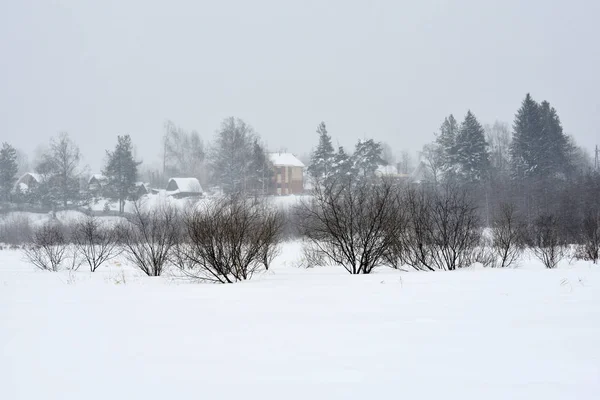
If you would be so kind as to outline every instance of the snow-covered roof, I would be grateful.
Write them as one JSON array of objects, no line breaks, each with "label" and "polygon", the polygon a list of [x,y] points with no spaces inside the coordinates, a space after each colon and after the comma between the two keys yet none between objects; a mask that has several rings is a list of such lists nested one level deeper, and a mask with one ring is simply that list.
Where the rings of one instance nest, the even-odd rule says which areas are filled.
[{"label": "snow-covered roof", "polygon": [[282,153],[279,152],[275,153],[270,153],[269,156],[270,160],[274,166],[281,166],[302,167],[306,166],[295,156],[291,153]]},{"label": "snow-covered roof", "polygon": [[179,189],[172,191],[168,191],[169,194],[182,193],[202,193],[203,191],[200,183],[197,178],[170,178],[169,183],[168,181],[167,188],[173,180]]},{"label": "snow-covered roof", "polygon": [[89,179],[88,182],[89,183],[94,179],[98,181],[106,181],[107,179],[108,178],[101,174],[92,174]]},{"label": "snow-covered roof", "polygon": [[24,174],[18,179],[17,183],[23,183],[24,180],[29,176],[35,180],[37,183],[42,182],[43,179],[41,175],[33,172],[28,172]]}]

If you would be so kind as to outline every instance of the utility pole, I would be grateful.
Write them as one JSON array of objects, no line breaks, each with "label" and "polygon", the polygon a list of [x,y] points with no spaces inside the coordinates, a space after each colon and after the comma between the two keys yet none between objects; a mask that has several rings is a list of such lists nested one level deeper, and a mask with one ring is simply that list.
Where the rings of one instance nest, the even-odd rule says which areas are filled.
[{"label": "utility pole", "polygon": [[597,172],[600,168],[600,150],[598,146],[599,145],[596,145],[595,150],[595,157],[594,168]]}]

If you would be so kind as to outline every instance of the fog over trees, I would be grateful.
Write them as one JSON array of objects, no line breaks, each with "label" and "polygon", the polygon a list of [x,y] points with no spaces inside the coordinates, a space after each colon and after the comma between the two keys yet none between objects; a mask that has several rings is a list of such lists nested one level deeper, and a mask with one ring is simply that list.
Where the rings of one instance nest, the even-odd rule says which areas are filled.
[{"label": "fog over trees", "polygon": [[[29,237],[34,246],[27,254],[39,268],[57,270],[70,253],[55,250],[53,246],[74,246],[94,271],[106,258],[122,252],[150,275],[159,275],[166,265],[178,265],[180,270],[209,281],[232,282],[251,277],[256,270],[267,267],[283,235],[305,239],[306,265],[331,264],[343,266],[349,273],[369,273],[378,266],[409,267],[419,270],[455,270],[478,262],[491,267],[516,266],[524,249],[529,246],[546,267],[553,268],[574,248],[573,256],[598,262],[600,247],[600,173],[597,162],[592,164],[590,154],[565,133],[557,110],[547,101],[538,102],[528,93],[515,113],[512,125],[499,121],[484,125],[470,109],[459,121],[453,114],[444,117],[439,129],[415,159],[406,149],[392,149],[389,144],[367,137],[359,139],[352,150],[332,145],[337,139],[324,122],[317,124],[315,133],[307,133],[314,146],[304,170],[301,204],[277,215],[264,201],[280,191],[291,175],[273,164],[268,148],[257,131],[246,121],[228,116],[214,134],[203,137],[198,132],[185,130],[169,120],[164,125],[162,169],[144,169],[145,156],[137,154],[130,135],[118,135],[115,148],[105,151],[105,165],[100,174],[91,174],[77,145],[65,131],[52,138],[32,163],[34,170],[19,176],[23,151],[4,142],[0,151],[0,205],[3,213],[18,209],[43,212],[73,209],[89,213],[100,199],[118,204],[118,212],[130,221],[114,232],[91,219],[69,228],[56,223],[37,229],[15,220],[14,237]],[[203,187],[197,194],[212,202],[205,207],[174,210],[163,204],[156,211],[143,207],[145,197],[164,191],[169,178],[196,179]],[[225,262],[197,247],[191,255],[191,232],[202,242],[230,236],[231,246],[237,246],[236,254],[248,254],[248,260]],[[109,249],[98,258],[89,249]],[[248,229],[235,231],[237,217]],[[136,206],[126,213],[127,201]],[[194,263],[205,265],[202,274]],[[214,223],[214,231],[203,231]]]}]

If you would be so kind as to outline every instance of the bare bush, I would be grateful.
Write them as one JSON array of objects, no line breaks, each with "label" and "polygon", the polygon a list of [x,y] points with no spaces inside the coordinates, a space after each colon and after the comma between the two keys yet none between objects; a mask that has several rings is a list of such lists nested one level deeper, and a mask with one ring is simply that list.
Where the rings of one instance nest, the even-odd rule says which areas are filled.
[{"label": "bare bush", "polygon": [[405,263],[419,270],[454,270],[470,266],[475,260],[476,250],[481,240],[481,232],[476,208],[464,189],[452,184],[446,184],[438,191],[432,191],[409,189],[406,194],[403,203],[405,205],[408,219],[407,224],[407,229],[402,230],[403,256]]},{"label": "bare bush", "polygon": [[160,276],[168,263],[171,252],[179,239],[179,226],[180,220],[178,211],[174,207],[164,204],[151,208],[145,208],[141,202],[137,201],[134,205],[133,213],[119,228],[119,243],[126,258],[135,266],[149,276]]},{"label": "bare bush", "polygon": [[40,269],[57,272],[61,267],[68,255],[68,244],[62,229],[59,223],[52,221],[45,224],[39,228],[34,230],[29,243],[23,247],[23,252],[27,260]]},{"label": "bare bush", "polygon": [[432,228],[430,205],[431,200],[429,195],[426,191],[410,188],[406,191],[402,203],[406,211],[407,219],[406,229],[400,232],[400,240],[395,245],[400,251],[400,256],[403,262],[417,270],[434,271],[433,258],[434,254],[430,236]]},{"label": "bare bush", "polygon": [[493,242],[493,250],[498,259],[497,266],[501,268],[508,267],[515,265],[524,250],[526,234],[526,226],[522,217],[517,213],[515,205],[506,203],[501,205],[494,219],[492,228]]},{"label": "bare bush", "polygon": [[95,272],[102,264],[114,258],[120,254],[121,250],[118,244],[118,230],[105,225],[96,217],[90,215],[76,222],[73,228],[72,237],[72,241],[74,245],[74,255],[80,255],[89,267],[91,272]]},{"label": "bare bush", "polygon": [[173,253],[174,264],[187,276],[209,282],[230,283],[249,279],[262,268],[268,269],[270,263],[277,253],[282,236],[283,220],[281,213],[266,206],[260,201],[238,197],[234,197],[224,201],[207,203],[186,215],[184,240],[176,247]]},{"label": "bare bush", "polygon": [[478,225],[479,221],[476,207],[470,199],[464,189],[449,184],[445,186],[441,192],[436,192],[433,198],[431,210],[432,216],[431,243],[434,249],[433,254],[433,263],[439,270],[454,270],[467,267],[473,262],[473,253],[481,239],[481,233]]},{"label": "bare bush", "polygon": [[536,218],[530,227],[529,238],[529,243],[535,256],[543,263],[546,268],[551,269],[556,268],[558,264],[566,255],[566,244],[560,235],[560,225],[557,217],[551,214],[543,214]]},{"label": "bare bush", "polygon": [[300,230],[314,252],[318,252],[329,263],[341,266],[352,274],[368,274],[376,267],[386,263],[387,253],[397,237],[402,226],[398,221],[398,212],[396,198],[396,188],[391,184],[382,180],[372,181],[356,181],[344,180],[339,182],[332,182],[315,187],[312,200],[301,203],[297,210],[300,220]]},{"label": "bare bush", "polygon": [[30,219],[27,215],[10,213],[11,214],[6,214],[0,217],[0,243],[5,243],[11,245],[20,245],[26,243],[33,234],[33,229],[31,225]]},{"label": "bare bush", "polygon": [[593,261],[594,264],[598,263],[600,256],[600,211],[596,210],[588,210],[585,214],[582,222],[582,226],[580,236],[580,244],[577,249],[578,257],[586,260]]}]

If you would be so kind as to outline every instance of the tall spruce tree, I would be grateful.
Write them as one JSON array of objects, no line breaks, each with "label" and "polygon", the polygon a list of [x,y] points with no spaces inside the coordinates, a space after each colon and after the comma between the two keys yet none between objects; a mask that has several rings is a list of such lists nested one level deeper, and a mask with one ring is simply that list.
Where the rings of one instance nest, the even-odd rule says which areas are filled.
[{"label": "tall spruce tree", "polygon": [[330,135],[328,134],[325,123],[321,122],[317,128],[317,132],[319,136],[319,143],[316,149],[311,155],[310,164],[307,170],[308,174],[315,180],[320,181],[329,178],[334,173],[333,166],[335,159],[335,154]]},{"label": "tall spruce tree", "polygon": [[18,171],[17,156],[17,150],[9,144],[4,142],[0,151],[0,199],[9,202],[11,191],[16,181],[16,176]]},{"label": "tall spruce tree", "polygon": [[436,143],[437,143],[441,152],[441,156],[442,170],[447,172],[452,170],[455,168],[456,160],[456,137],[458,136],[460,128],[458,123],[451,113],[448,117],[446,117],[440,128],[440,132],[436,139]]},{"label": "tall spruce tree", "polygon": [[542,161],[540,158],[541,155],[539,150],[541,137],[542,127],[539,104],[535,102],[528,92],[516,114],[513,126],[513,138],[510,149],[511,157],[511,165],[513,176],[516,178],[522,179],[537,175],[539,172],[539,167]]},{"label": "tall spruce tree", "polygon": [[113,152],[107,150],[107,161],[103,173],[108,180],[106,187],[110,198],[119,201],[119,212],[123,214],[124,210],[125,202],[130,196],[134,194],[137,175],[137,166],[142,163],[134,160],[132,143],[129,135],[117,136],[117,143]]},{"label": "tall spruce tree", "polygon": [[513,126],[513,140],[511,146],[511,155],[513,176],[520,179],[532,178],[532,177],[544,179],[566,174],[571,170],[571,161],[569,155],[572,150],[567,136],[563,132],[562,126],[556,110],[546,101],[539,104],[532,99],[531,94],[527,94],[520,108],[517,112]]},{"label": "tall spruce tree", "polygon": [[571,148],[571,144],[568,137],[564,134],[561,122],[555,109],[547,101],[543,101],[540,106],[540,115],[542,127],[540,145],[540,167],[541,173],[547,176],[557,176],[561,174],[566,175],[572,170],[572,164],[570,158]]},{"label": "tall spruce tree", "polygon": [[466,115],[455,141],[454,151],[457,168],[456,172],[461,179],[466,182],[477,182],[487,178],[490,166],[489,155],[485,138],[485,133],[483,128],[476,118],[473,113],[469,110]]}]

